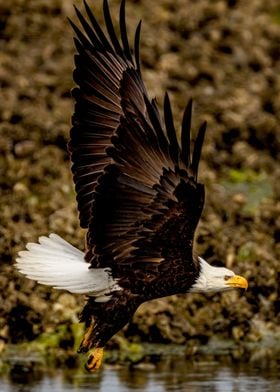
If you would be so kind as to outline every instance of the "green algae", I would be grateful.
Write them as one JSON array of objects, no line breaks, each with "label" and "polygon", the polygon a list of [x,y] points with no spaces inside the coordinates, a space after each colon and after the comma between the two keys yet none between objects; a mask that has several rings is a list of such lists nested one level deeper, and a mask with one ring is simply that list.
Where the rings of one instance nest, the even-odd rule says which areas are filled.
[{"label": "green algae", "polygon": [[251,261],[256,261],[258,257],[258,256],[256,252],[255,245],[253,242],[247,242],[241,246],[239,248],[236,256],[238,260],[242,262]]},{"label": "green algae", "polygon": [[276,7],[271,14],[271,18],[273,23],[280,25],[280,7]]},{"label": "green algae", "polygon": [[273,195],[273,187],[271,181],[271,177],[264,172],[260,172],[254,171],[250,169],[231,169],[227,171],[227,175],[225,179],[221,181],[221,185],[225,188],[226,192],[231,195],[240,194],[244,196],[244,198],[242,201],[242,210],[246,213],[251,214],[255,214],[258,209],[263,201],[272,197]]},{"label": "green algae", "polygon": [[145,355],[145,351],[142,344],[134,342],[131,342],[126,339],[122,336],[117,336],[116,340],[118,345],[118,350],[116,351],[108,352],[107,357],[110,362],[114,361],[117,358],[118,361],[125,362],[137,363],[143,359]]}]

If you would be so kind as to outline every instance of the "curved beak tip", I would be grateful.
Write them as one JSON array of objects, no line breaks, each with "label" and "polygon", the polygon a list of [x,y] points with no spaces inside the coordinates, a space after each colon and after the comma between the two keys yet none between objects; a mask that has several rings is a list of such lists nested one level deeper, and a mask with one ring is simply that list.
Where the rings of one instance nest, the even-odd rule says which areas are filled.
[{"label": "curved beak tip", "polygon": [[241,276],[235,275],[227,280],[226,284],[231,287],[234,288],[240,288],[245,290],[246,291],[248,287],[248,282],[245,278]]}]

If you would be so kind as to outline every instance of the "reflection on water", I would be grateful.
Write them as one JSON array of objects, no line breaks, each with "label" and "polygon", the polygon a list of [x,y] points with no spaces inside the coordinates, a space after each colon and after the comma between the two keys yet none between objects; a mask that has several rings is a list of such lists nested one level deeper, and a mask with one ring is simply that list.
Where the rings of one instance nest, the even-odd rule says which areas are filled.
[{"label": "reflection on water", "polygon": [[77,392],[87,392],[91,391],[102,392],[129,392],[133,391],[168,392],[207,392],[275,392],[280,391],[280,380],[279,369],[263,369],[250,366],[224,366],[218,363],[209,363],[205,362],[193,363],[187,362],[181,359],[174,358],[159,363],[154,367],[131,369],[125,367],[118,369],[106,367],[98,373],[91,375],[84,372],[74,370],[70,373],[60,371],[50,374],[26,371],[19,373],[15,370],[9,377],[1,380],[0,388],[1,392]]}]

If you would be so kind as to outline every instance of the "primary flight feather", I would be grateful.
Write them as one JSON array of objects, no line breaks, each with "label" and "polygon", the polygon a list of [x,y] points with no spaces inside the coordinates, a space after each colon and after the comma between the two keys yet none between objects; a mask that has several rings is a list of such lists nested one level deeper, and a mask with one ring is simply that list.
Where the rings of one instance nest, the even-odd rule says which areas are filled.
[{"label": "primary flight feather", "polygon": [[199,161],[206,127],[204,122],[199,129],[192,150],[190,146],[192,101],[187,106],[184,113],[180,132],[176,133],[169,97],[164,95],[164,115],[162,119],[155,100],[149,98],[141,76],[139,48],[141,23],[136,27],[133,55],[128,42],[125,18],[125,1],[121,3],[119,20],[120,40],[115,32],[107,0],[103,1],[103,9],[106,32],[101,28],[88,4],[84,2],[86,18],[76,9],[80,27],[70,21],[76,35],[74,39],[77,51],[75,58],[74,82],[78,85],[73,91],[75,107],[70,134],[69,148],[81,227],[88,229],[85,254],[54,234],[39,238],[39,244],[27,244],[27,250],[18,253],[16,268],[29,278],[56,288],[87,295],[88,299],[80,318],[86,325],[86,332],[79,349],[80,353],[90,351],[87,367],[89,371],[100,367],[104,344],[129,321],[140,304],[151,299],[187,292],[216,292],[238,287],[247,289],[247,281],[226,268],[213,267],[200,257],[195,256],[193,252],[194,233],[202,212],[204,201],[204,186],[197,181]]}]

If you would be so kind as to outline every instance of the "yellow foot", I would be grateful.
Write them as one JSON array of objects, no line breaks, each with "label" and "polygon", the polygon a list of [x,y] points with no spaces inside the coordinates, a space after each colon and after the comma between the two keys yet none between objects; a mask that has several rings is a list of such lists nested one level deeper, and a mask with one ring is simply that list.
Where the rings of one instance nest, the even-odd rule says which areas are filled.
[{"label": "yellow foot", "polygon": [[103,355],[103,348],[96,348],[92,350],[91,349],[88,359],[87,364],[86,362],[85,367],[89,372],[93,372],[96,370],[101,366]]}]

